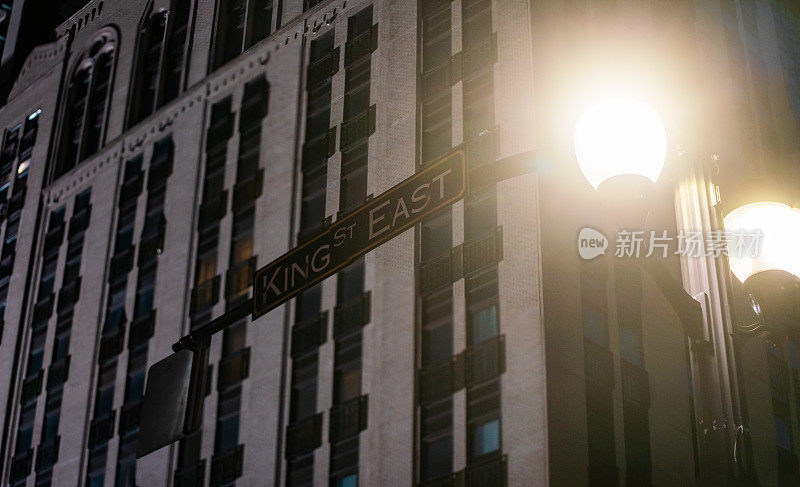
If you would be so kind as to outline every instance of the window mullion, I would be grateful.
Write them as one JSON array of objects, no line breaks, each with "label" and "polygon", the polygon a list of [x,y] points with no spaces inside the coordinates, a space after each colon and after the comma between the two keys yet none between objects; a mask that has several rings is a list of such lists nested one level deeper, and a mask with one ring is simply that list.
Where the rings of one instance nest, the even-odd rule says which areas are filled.
[{"label": "window mullion", "polygon": [[96,59],[94,59],[89,73],[89,81],[87,84],[87,90],[83,105],[83,111],[80,129],[80,141],[76,153],[77,154],[75,164],[76,167],[84,157],[84,150],[87,136],[86,123],[90,108],[92,97],[96,82]]},{"label": "window mullion", "polygon": [[179,88],[179,93],[182,93],[186,88],[186,84],[187,84],[190,49],[193,37],[189,34],[193,32],[193,27],[196,14],[195,1],[191,0],[190,3],[186,24],[185,39],[183,47],[182,67],[181,72]]},{"label": "window mullion", "polygon": [[[162,104],[161,102],[164,95],[164,88],[166,53],[167,46],[175,16],[173,10],[168,10],[166,13],[167,19],[162,34],[159,52],[159,57],[156,87],[157,85],[154,101],[153,114]],[[169,7],[173,7],[171,3]]]},{"label": "window mullion", "polygon": [[[103,148],[105,140],[105,135],[108,125],[108,117],[110,110],[110,102],[114,88],[113,83],[115,81],[114,70],[117,55],[116,46],[114,48],[111,52],[110,66],[108,74],[108,86],[104,96],[103,105],[102,123],[100,127],[98,146],[98,152]],[[92,86],[94,89],[95,81],[94,71],[93,69],[92,82]],[[91,99],[91,91],[90,96],[87,100],[87,111],[89,108],[89,102]],[[103,56],[99,56],[96,60],[101,58]],[[86,122],[84,117],[84,127]],[[85,128],[84,133],[86,132]]]},{"label": "window mullion", "polygon": [[253,0],[244,0],[245,8],[244,22],[241,43],[241,53],[244,53],[247,48],[249,38],[252,34],[253,28],[252,24],[253,20],[253,15],[252,8]]}]

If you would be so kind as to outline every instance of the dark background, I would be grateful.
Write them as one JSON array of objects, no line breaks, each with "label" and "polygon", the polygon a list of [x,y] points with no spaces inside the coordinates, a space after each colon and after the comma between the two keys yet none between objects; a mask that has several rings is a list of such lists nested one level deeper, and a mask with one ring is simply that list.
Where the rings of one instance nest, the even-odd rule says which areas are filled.
[{"label": "dark background", "polygon": [[26,58],[36,46],[56,40],[55,29],[78,10],[86,4],[88,0],[26,0],[23,5],[22,19],[16,48],[12,59],[0,68],[0,106],[4,105],[13,84]]}]

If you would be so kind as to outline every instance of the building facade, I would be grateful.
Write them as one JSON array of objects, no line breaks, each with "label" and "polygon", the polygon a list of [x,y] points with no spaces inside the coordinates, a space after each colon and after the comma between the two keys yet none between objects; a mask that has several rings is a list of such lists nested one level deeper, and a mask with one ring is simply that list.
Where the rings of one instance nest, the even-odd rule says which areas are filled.
[{"label": "building facade", "polygon": [[[575,240],[581,227],[601,224],[605,214],[575,166],[571,129],[588,84],[637,80],[649,87],[640,94],[656,100],[671,136],[668,172],[658,185],[647,229],[712,230],[722,211],[706,189],[712,184],[731,196],[756,175],[800,207],[800,94],[796,79],[799,14],[789,1],[690,1],[348,0],[92,0],[57,28],[55,41],[32,50],[0,111],[0,199],[3,203],[0,256],[2,483],[13,486],[382,485],[707,485],[734,476],[737,412],[731,404],[723,334],[731,321],[725,277],[714,270],[718,260],[667,259],[667,272],[704,306],[702,326],[686,325],[653,280],[636,266],[610,257],[582,262]],[[147,369],[168,355],[176,340],[252,297],[253,272],[456,148],[464,148],[469,175],[468,196],[358,259],[333,276],[258,319],[245,319],[213,337],[202,430],[137,461],[135,454]],[[762,485],[794,485],[800,429],[797,346],[754,339],[745,349],[745,383],[756,468]],[[502,180],[492,170],[495,161],[529,151],[538,153],[539,171]],[[620,79],[602,78],[609,65]]]}]

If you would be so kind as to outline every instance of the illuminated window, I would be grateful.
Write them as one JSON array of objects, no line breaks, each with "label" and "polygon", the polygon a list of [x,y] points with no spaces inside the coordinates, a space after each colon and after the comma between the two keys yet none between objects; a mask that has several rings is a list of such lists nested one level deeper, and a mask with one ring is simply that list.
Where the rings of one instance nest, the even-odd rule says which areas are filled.
[{"label": "illuminated window", "polygon": [[214,253],[209,255],[198,258],[196,281],[199,285],[212,279],[216,276],[217,258],[216,254]]},{"label": "illuminated window", "polygon": [[[336,382],[335,386],[337,391],[337,395],[336,402],[343,402],[360,396],[361,384],[361,368],[353,368],[355,369],[337,371],[336,378]],[[355,364],[359,366],[361,364]]]},{"label": "illuminated window", "polygon": [[500,423],[498,418],[493,420],[473,427],[472,434],[472,452],[474,457],[478,457],[498,451],[500,442]]},{"label": "illuminated window", "polygon": [[352,474],[345,477],[336,480],[336,487],[358,487],[358,474]]}]

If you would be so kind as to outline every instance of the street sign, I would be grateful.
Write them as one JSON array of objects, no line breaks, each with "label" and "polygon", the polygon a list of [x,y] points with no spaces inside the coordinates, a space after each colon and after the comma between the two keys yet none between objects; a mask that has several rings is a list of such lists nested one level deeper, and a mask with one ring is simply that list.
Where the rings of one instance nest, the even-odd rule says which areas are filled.
[{"label": "street sign", "polygon": [[140,458],[186,436],[199,428],[201,424],[206,372],[208,361],[208,347],[200,347],[197,351],[181,350],[152,365],[148,372],[146,388],[142,405],[140,425],[137,441],[136,458]]},{"label": "street sign", "polygon": [[196,329],[173,346],[174,353],[151,366],[147,374],[147,382],[141,410],[139,431],[137,439],[136,457],[140,458],[169,444],[179,440],[198,430],[202,424],[205,392],[207,387],[209,352],[211,337],[218,332],[248,316],[253,309],[252,298],[229,309],[224,314]]},{"label": "street sign", "polygon": [[253,318],[257,318],[338,271],[353,260],[412,227],[424,218],[462,198],[466,190],[466,172],[464,151],[460,149],[450,153],[362,206],[347,216],[333,223],[314,238],[293,249],[256,272],[254,279],[254,295]]}]

